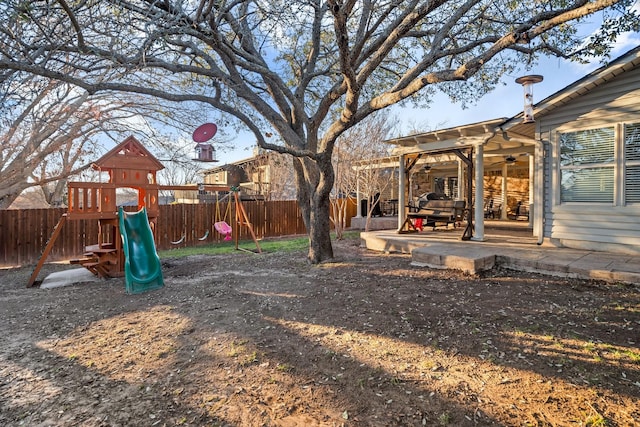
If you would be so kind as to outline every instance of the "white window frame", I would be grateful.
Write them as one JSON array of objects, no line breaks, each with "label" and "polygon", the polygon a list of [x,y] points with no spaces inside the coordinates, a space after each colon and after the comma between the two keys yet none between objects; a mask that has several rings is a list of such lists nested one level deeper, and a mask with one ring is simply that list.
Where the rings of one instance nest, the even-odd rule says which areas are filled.
[{"label": "white window frame", "polygon": [[621,185],[620,183],[622,189],[621,194],[621,205],[640,205],[640,199],[636,202],[630,202],[626,200],[626,189],[627,191],[626,184],[627,184],[626,177],[626,167],[631,166],[640,167],[640,159],[634,160],[628,160],[626,154],[626,138],[627,140],[626,126],[636,126],[640,129],[640,121],[635,122],[627,122],[621,125],[622,138],[621,139],[621,147],[622,153],[620,161],[621,165],[620,164],[621,171],[620,175]]},{"label": "white window frame", "polygon": [[[640,121],[630,121],[632,122],[602,123],[586,127],[575,127],[561,129],[557,129],[553,133],[553,140],[555,143],[555,176],[553,180],[555,197],[554,198],[554,205],[575,206],[595,205],[604,206],[625,206],[629,205],[640,206],[640,201],[634,203],[625,201],[626,185],[625,179],[626,173],[626,166],[640,166],[640,160],[627,161],[625,157],[625,143],[626,137],[625,126],[630,125],[640,126]],[[612,163],[594,164],[588,164],[583,167],[578,166],[572,168],[592,168],[600,166],[608,167],[612,167],[614,172],[613,185],[613,202],[562,201],[562,184],[561,180],[563,167],[561,165],[561,143],[560,139],[562,134],[579,132],[598,129],[602,128],[613,128],[614,132],[614,160]]]}]

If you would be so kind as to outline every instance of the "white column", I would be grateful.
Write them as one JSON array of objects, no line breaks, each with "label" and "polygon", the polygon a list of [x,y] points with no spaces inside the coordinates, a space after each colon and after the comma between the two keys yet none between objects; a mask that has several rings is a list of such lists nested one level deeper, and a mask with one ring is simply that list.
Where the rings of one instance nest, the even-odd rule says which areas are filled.
[{"label": "white column", "polygon": [[533,220],[534,213],[533,211],[535,194],[534,196],[534,183],[535,179],[534,168],[535,167],[534,156],[532,153],[529,157],[529,216],[529,226],[533,227]]},{"label": "white column", "polygon": [[538,244],[542,243],[544,236],[544,212],[545,208],[544,203],[544,165],[545,161],[544,154],[544,144],[540,141],[535,145],[534,166],[534,196],[533,200],[535,205],[533,212],[530,212],[530,218],[533,217],[533,235],[538,237]]},{"label": "white column", "polygon": [[362,218],[361,205],[360,181],[360,175],[359,171],[357,171],[356,178],[356,199],[357,207],[356,218]]},{"label": "white column", "polygon": [[402,226],[406,218],[406,214],[405,207],[407,205],[406,200],[406,185],[405,178],[406,174],[405,167],[405,156],[400,154],[399,158],[398,179],[398,203],[397,207],[398,213],[398,231]]},{"label": "white column", "polygon": [[508,164],[505,162],[502,167],[502,186],[501,184],[502,200],[503,199],[500,219],[504,220],[508,220],[507,203],[507,188],[508,168]]},{"label": "white column", "polygon": [[478,241],[484,241],[484,208],[483,204],[484,198],[484,184],[483,180],[484,174],[484,161],[483,157],[484,149],[483,145],[476,145],[474,151],[475,156],[474,160],[475,182],[475,199],[474,216],[475,230],[474,235],[471,240]]},{"label": "white column", "polygon": [[458,200],[463,200],[464,198],[464,194],[466,194],[465,182],[464,177],[464,165],[462,161],[463,160],[458,159],[458,171],[457,175],[458,183],[458,192],[456,196],[457,201]]}]

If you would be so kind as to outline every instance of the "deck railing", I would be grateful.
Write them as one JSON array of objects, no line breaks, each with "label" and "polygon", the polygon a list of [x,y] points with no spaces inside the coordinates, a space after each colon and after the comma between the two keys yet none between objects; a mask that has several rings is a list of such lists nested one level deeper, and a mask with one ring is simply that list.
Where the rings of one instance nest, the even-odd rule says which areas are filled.
[{"label": "deck railing", "polygon": [[117,211],[116,198],[116,185],[107,183],[94,183],[70,182],[68,185],[69,195],[68,193],[69,206],[68,211],[71,216],[75,214],[98,215],[101,213],[113,213]]}]

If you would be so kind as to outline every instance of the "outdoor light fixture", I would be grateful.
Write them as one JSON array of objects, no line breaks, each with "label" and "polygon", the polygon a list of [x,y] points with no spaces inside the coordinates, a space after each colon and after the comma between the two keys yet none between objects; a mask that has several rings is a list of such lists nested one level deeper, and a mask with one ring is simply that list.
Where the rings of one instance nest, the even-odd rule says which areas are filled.
[{"label": "outdoor light fixture", "polygon": [[424,169],[425,172],[429,172],[432,168],[432,166],[428,164],[426,164],[423,169]]},{"label": "outdoor light fixture", "polygon": [[507,164],[514,164],[516,162],[516,158],[512,155],[510,155],[505,158],[506,165]]},{"label": "outdoor light fixture", "polygon": [[539,75],[529,75],[520,77],[515,80],[516,83],[522,84],[524,91],[524,114],[523,123],[530,123],[534,122],[533,105],[533,84],[541,82],[543,80],[543,76]]}]

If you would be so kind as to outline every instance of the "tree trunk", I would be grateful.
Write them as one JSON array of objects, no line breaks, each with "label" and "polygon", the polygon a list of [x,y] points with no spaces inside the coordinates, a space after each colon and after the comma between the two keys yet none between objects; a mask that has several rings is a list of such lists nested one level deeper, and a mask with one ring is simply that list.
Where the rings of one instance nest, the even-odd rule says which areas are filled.
[{"label": "tree trunk", "polygon": [[333,258],[333,250],[331,242],[330,227],[330,201],[329,197],[320,197],[316,196],[312,198],[311,211],[311,217],[309,233],[310,243],[308,257],[311,262],[316,264]]},{"label": "tree trunk", "polygon": [[296,173],[297,199],[309,239],[309,247],[308,258],[312,264],[316,264],[333,258],[333,251],[330,232],[330,194],[334,180],[333,170],[329,154],[324,156],[320,154],[316,161],[306,158],[294,158],[294,169]]},{"label": "tree trunk", "polygon": [[44,194],[45,200],[50,206],[55,207],[60,207],[64,205],[64,194],[67,187],[67,179],[60,179],[60,180],[50,183],[45,184],[41,186]]},{"label": "tree trunk", "polygon": [[332,214],[334,229],[336,236],[336,240],[342,240],[344,236],[344,231],[346,227],[346,213],[347,203],[348,199],[344,198],[344,199],[337,198],[331,202]]},{"label": "tree trunk", "polygon": [[18,193],[6,194],[0,197],[0,210],[8,209],[11,204],[15,201],[20,194],[20,192],[16,192]]},{"label": "tree trunk", "polygon": [[8,209],[11,204],[17,199],[24,190],[31,186],[27,183],[27,176],[25,176],[23,181],[13,182],[15,183],[7,182],[0,182],[0,184],[8,184],[8,186],[0,189],[0,209]]},{"label": "tree trunk", "polygon": [[296,186],[297,191],[296,196],[297,201],[305,228],[309,232],[310,228],[311,206],[311,199],[309,191],[309,184],[305,178],[305,168],[302,159],[293,157],[293,165],[295,174]]}]

